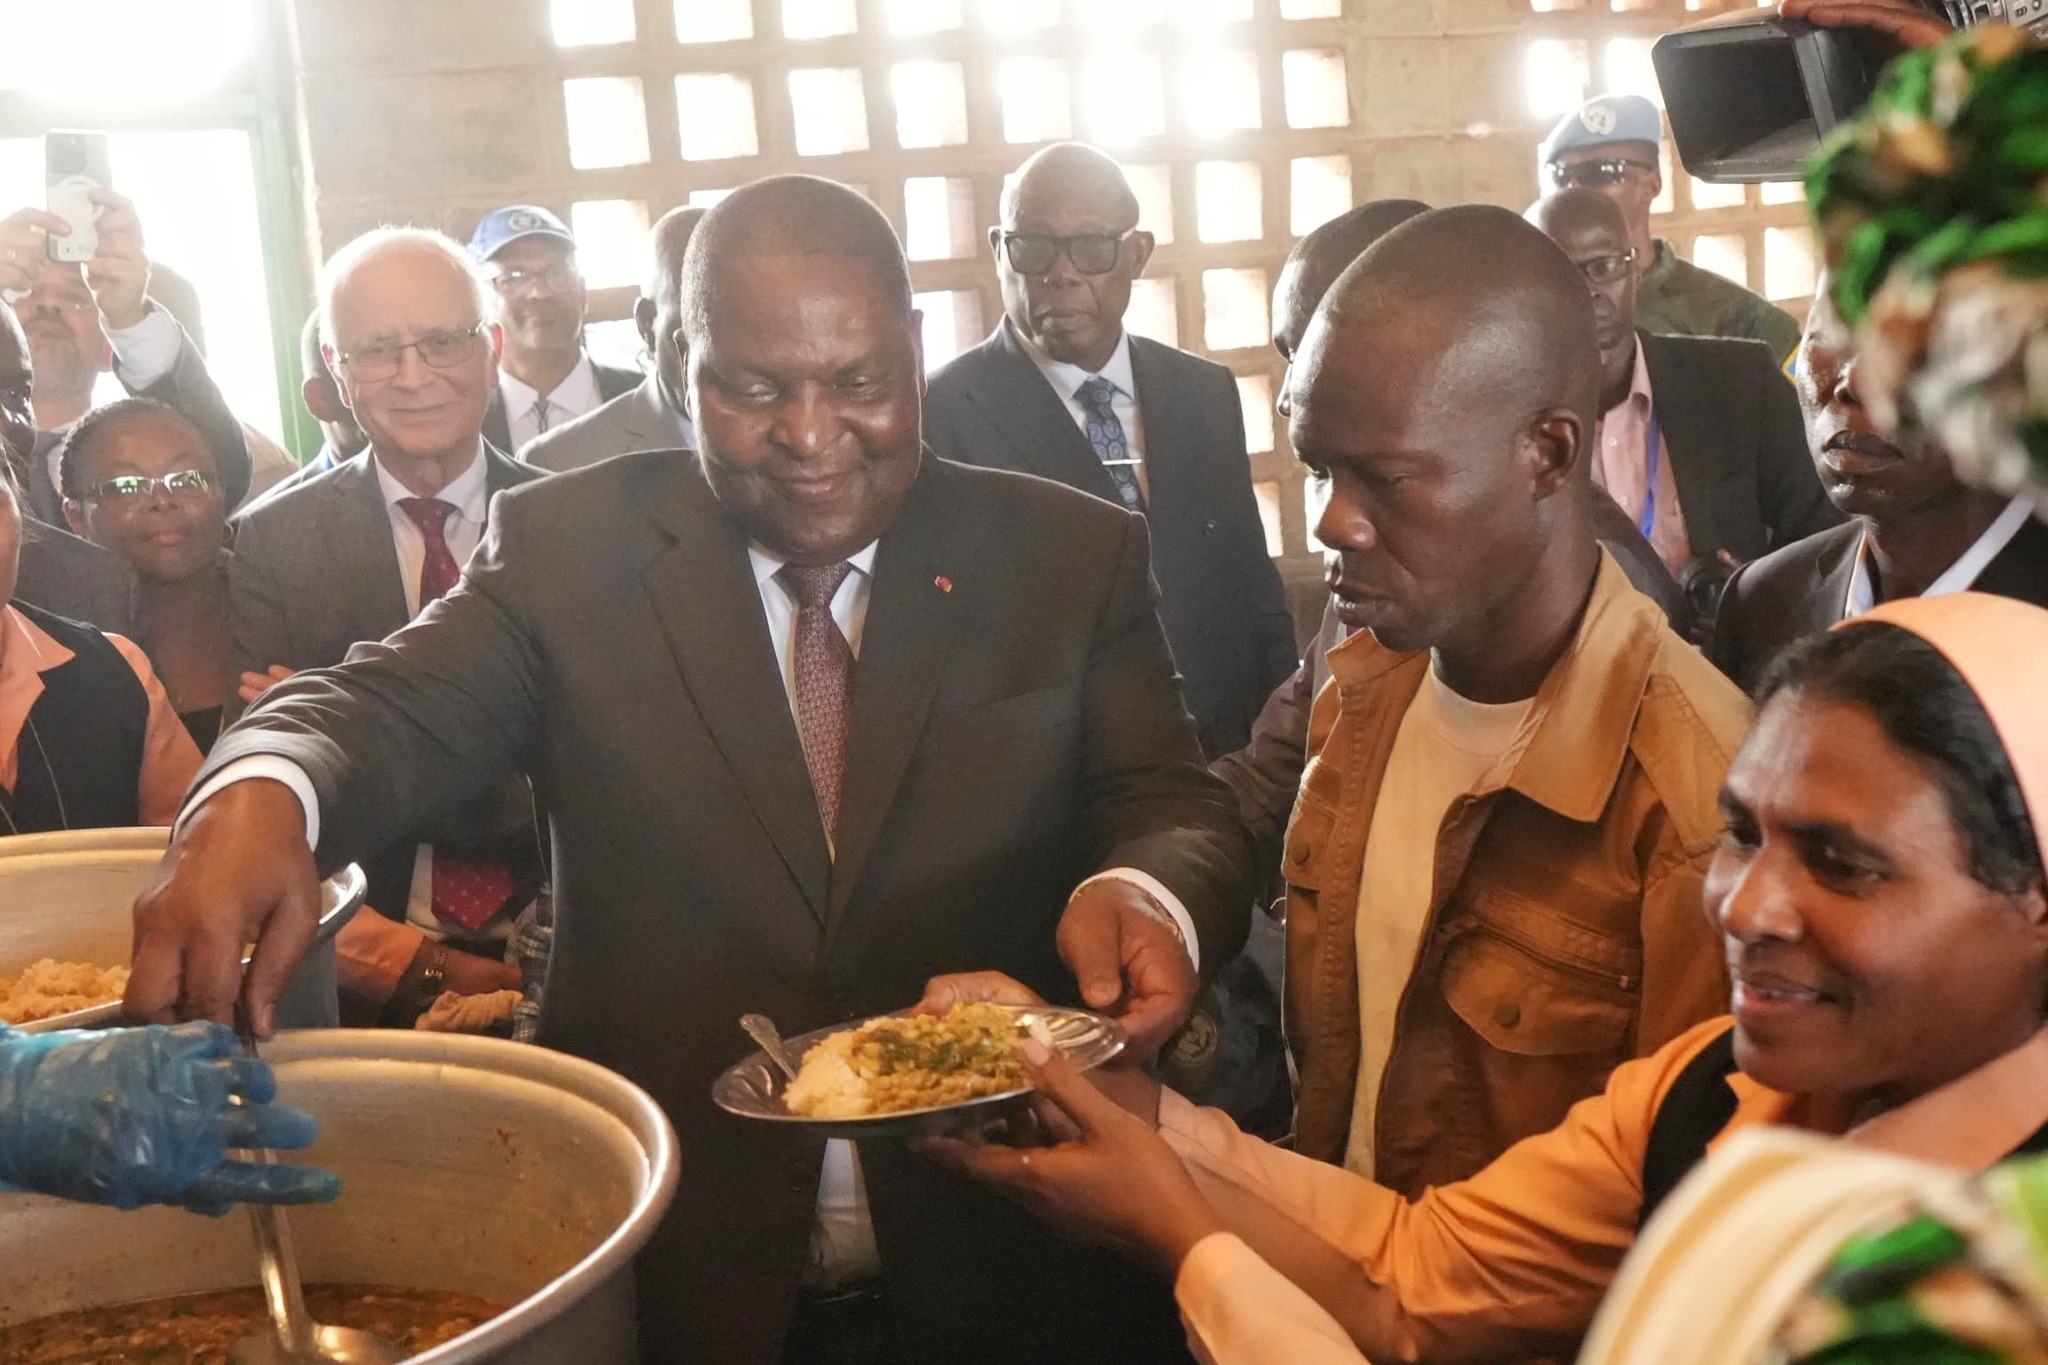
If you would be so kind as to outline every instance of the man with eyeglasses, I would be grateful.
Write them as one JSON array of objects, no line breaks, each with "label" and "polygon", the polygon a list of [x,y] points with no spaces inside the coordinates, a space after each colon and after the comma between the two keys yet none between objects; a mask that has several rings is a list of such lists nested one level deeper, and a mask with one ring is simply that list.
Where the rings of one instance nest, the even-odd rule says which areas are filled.
[{"label": "man with eyeglasses", "polygon": [[[487,321],[489,286],[460,246],[436,232],[381,228],[355,240],[331,257],[322,275],[323,358],[352,417],[369,439],[367,451],[260,502],[237,518],[229,572],[230,606],[241,695],[229,703],[229,719],[272,683],[300,670],[335,666],[356,645],[393,634],[450,589],[486,530],[492,495],[545,476],[484,441],[484,415],[496,383],[499,328]],[[415,829],[365,862],[375,916],[359,916],[338,940],[346,1020],[409,1026],[444,988],[468,995],[520,988],[520,973],[502,959],[514,916],[531,898],[541,879],[530,795],[518,782],[429,829]]]},{"label": "man with eyeglasses", "polygon": [[1729,573],[1737,566],[1839,522],[1805,452],[1796,398],[1766,347],[1753,340],[1652,334],[1640,322],[1638,287],[1623,213],[1612,200],[1589,189],[1571,189],[1540,200],[1526,215],[1578,265],[1592,298],[1602,365],[1601,419],[1594,446],[1593,475],[1687,592],[1697,633],[1704,636]]},{"label": "man with eyeglasses", "polygon": [[635,371],[595,363],[583,346],[588,293],[576,259],[576,243],[565,224],[547,208],[515,204],[491,212],[478,223],[467,248],[493,287],[489,318],[503,333],[498,387],[491,398],[483,433],[501,450],[520,454],[535,438],[636,388],[643,378]]},{"label": "man with eyeglasses", "polygon": [[1268,555],[1254,494],[1237,391],[1229,369],[1157,342],[1128,335],[1123,323],[1133,287],[1153,252],[1154,237],[1138,227],[1139,205],[1119,165],[1098,150],[1071,142],[1040,150],[1019,169],[1002,197],[1002,224],[989,232],[1006,313],[987,339],[932,375],[925,405],[927,441],[949,459],[1048,477],[1145,515],[1150,523],[1153,569],[1161,591],[1160,613],[1207,756],[1241,749],[1267,696],[1300,663],[1284,588]]},{"label": "man with eyeglasses", "polygon": [[1662,115],[1655,104],[1637,95],[1603,95],[1560,120],[1540,146],[1539,159],[1544,193],[1579,187],[1596,191],[1621,207],[1639,286],[1637,324],[1647,333],[1748,338],[1766,343],[1781,366],[1788,362],[1800,339],[1799,322],[1745,287],[1681,258],[1667,240],[1652,236],[1651,207],[1664,188],[1659,155],[1663,131]]}]

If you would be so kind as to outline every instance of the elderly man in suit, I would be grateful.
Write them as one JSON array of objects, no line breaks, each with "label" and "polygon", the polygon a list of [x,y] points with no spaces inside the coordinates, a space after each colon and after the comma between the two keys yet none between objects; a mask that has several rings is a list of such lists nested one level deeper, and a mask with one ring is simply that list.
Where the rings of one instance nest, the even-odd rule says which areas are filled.
[{"label": "elderly man in suit", "polygon": [[518,454],[537,437],[630,391],[641,381],[638,372],[596,363],[583,347],[588,291],[576,260],[576,243],[565,224],[549,210],[533,205],[513,205],[493,211],[479,222],[468,245],[471,256],[483,269],[494,293],[489,317],[502,335],[498,384],[489,399],[484,436],[500,450]]},{"label": "elderly man in suit", "polygon": [[635,307],[635,322],[655,369],[637,387],[588,414],[548,431],[523,450],[522,458],[536,467],[562,473],[616,455],[641,450],[694,448],[694,436],[683,406],[683,361],[677,338],[681,267],[690,238],[706,210],[685,205],[666,213],[653,227],[654,262],[650,279]]},{"label": "elderly man in suit", "polygon": [[1654,334],[1637,328],[1637,288],[1626,219],[1614,201],[1590,189],[1562,190],[1532,206],[1527,215],[1580,267],[1593,298],[1603,364],[1603,410],[1592,468],[1595,478],[1637,526],[1689,594],[1699,625],[1709,624],[1722,587],[1735,566],[1838,523],[1841,516],[1828,501],[1806,453],[1796,398],[1764,344],[1751,340]]},{"label": "elderly man in suit", "polygon": [[11,453],[31,517],[53,526],[63,525],[62,497],[58,490],[54,458],[66,430],[91,407],[97,378],[110,368],[131,395],[155,398],[180,409],[195,422],[215,453],[229,508],[238,505],[251,487],[251,458],[247,438],[210,376],[198,346],[170,312],[147,295],[153,268],[144,248],[141,224],[131,201],[110,191],[93,191],[100,208],[97,254],[83,265],[48,260],[47,239],[70,233],[66,219],[35,209],[21,209],[0,222],[0,292],[8,296],[26,334],[34,366],[34,406],[39,432],[31,450]]},{"label": "elderly man in suit", "polygon": [[1977,591],[2048,606],[2048,532],[2029,497],[2009,497],[1961,483],[1944,448],[1924,438],[1897,445],[1878,435],[1861,394],[1853,336],[1830,301],[1825,277],[1818,283],[1803,342],[1797,387],[1813,459],[1829,497],[1851,519],[1748,564],[1729,581],[1710,656],[1746,690],[1754,690],[1774,657],[1791,642],[1895,599]]},{"label": "elderly man in suit", "polygon": [[949,459],[1045,476],[1147,515],[1164,626],[1206,753],[1214,756],[1243,747],[1262,703],[1300,662],[1282,583],[1269,558],[1251,484],[1241,411],[1232,374],[1220,365],[1127,333],[1122,325],[1132,286],[1152,252],[1153,237],[1137,227],[1138,203],[1118,164],[1095,149],[1071,142],[1044,149],[1025,163],[1003,194],[1002,225],[989,231],[1007,314],[985,341],[933,374],[926,405],[927,437]]},{"label": "elderly man in suit", "polygon": [[923,453],[919,327],[900,243],[873,204],[833,182],[785,175],[746,186],[709,212],[687,254],[681,322],[700,451],[631,454],[506,494],[461,587],[388,642],[274,689],[214,751],[158,883],[137,905],[139,948],[128,1004],[145,1017],[228,1014],[241,984],[232,944],[260,938],[249,1003],[266,1026],[274,981],[306,939],[316,870],[373,848],[521,770],[531,773],[551,821],[557,919],[539,1041],[614,1067],[650,1090],[676,1124],[689,1159],[674,1209],[639,1262],[644,1352],[662,1362],[1137,1362],[1186,1358],[1165,1290],[1031,1231],[1028,1220],[883,1142],[848,1148],[723,1117],[707,1091],[745,1047],[733,1021],[757,1010],[795,1031],[909,1005],[935,973],[991,968],[1119,1017],[1148,1057],[1187,1015],[1199,978],[1243,943],[1251,891],[1247,837],[1224,788],[1205,771],[1156,614],[1144,519],[1044,481],[960,466]]},{"label": "elderly man in suit", "polygon": [[[496,367],[497,329],[485,321],[484,285],[458,246],[436,233],[386,229],[367,234],[339,250],[323,272],[324,359],[371,445],[363,454],[262,501],[236,519],[229,571],[230,612],[243,703],[293,671],[335,666],[356,644],[384,639],[449,589],[486,528],[492,495],[545,476],[490,446],[479,434]],[[378,916],[359,916],[338,940],[351,1019],[409,1025],[443,986],[468,994],[519,987],[519,973],[502,960],[512,914],[530,898],[541,877],[530,799],[520,788],[441,819],[400,826],[364,859]]]}]

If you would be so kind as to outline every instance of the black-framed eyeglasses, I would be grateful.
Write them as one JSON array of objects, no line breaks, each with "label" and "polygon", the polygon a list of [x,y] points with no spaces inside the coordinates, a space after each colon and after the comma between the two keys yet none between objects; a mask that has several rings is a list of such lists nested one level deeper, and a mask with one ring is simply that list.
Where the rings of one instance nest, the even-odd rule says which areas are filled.
[{"label": "black-framed eyeglasses", "polygon": [[1576,262],[1588,281],[1597,286],[1608,286],[1617,283],[1627,275],[1633,267],[1637,254],[1633,247],[1623,252],[1595,257]]},{"label": "black-framed eyeglasses", "polygon": [[1087,275],[1103,275],[1116,268],[1123,243],[1134,233],[1133,229],[1120,233],[1089,233],[1064,237],[1003,231],[1001,238],[1006,257],[1012,269],[1023,275],[1044,275],[1053,269],[1063,253],[1079,273]]},{"label": "black-framed eyeglasses", "polygon": [[1569,164],[1553,161],[1548,164],[1547,169],[1553,187],[1558,189],[1581,188],[1602,188],[1612,186],[1624,180],[1632,168],[1654,173],[1658,168],[1654,164],[1633,158],[1613,158]]},{"label": "black-framed eyeglasses", "polygon": [[489,278],[498,295],[507,296],[529,293],[543,283],[553,292],[565,292],[581,282],[580,271],[574,261],[557,261],[540,270],[525,270],[513,268],[493,269]]},{"label": "black-framed eyeglasses", "polygon": [[466,328],[432,330],[407,343],[379,343],[338,354],[338,359],[360,383],[375,383],[396,377],[402,367],[405,351],[416,349],[424,363],[436,369],[453,368],[473,356],[475,342],[486,325],[480,322]]},{"label": "black-framed eyeglasses", "polygon": [[159,477],[141,476],[122,476],[89,485],[85,491],[88,497],[104,503],[135,503],[151,498],[160,490],[174,499],[197,499],[209,493],[215,486],[214,476],[197,469],[177,470]]}]

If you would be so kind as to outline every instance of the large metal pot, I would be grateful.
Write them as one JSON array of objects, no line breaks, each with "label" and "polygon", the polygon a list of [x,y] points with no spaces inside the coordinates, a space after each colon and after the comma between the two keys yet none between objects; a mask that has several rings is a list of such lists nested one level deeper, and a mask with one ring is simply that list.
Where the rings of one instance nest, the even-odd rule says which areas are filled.
[{"label": "large metal pot", "polygon": [[[494,1361],[512,1365],[629,1365],[636,1360],[631,1262],[668,1207],[678,1178],[675,1136],[663,1113],[639,1087],[594,1064],[528,1045],[465,1035],[324,1029],[286,1034],[263,1050],[278,1072],[281,1101],[306,1109],[321,1121],[321,1139],[303,1158],[339,1172],[346,1188],[335,1204],[291,1212],[293,1234],[307,1281],[382,1283],[471,1294],[513,1306],[505,1314],[415,1359],[423,1365]],[[255,1251],[246,1218],[211,1219],[165,1208],[123,1213],[26,1195],[0,1195],[0,1325],[91,1306],[255,1284]]]},{"label": "large metal pot", "polygon": [[[12,977],[42,958],[113,966],[131,958],[133,902],[161,859],[170,833],[165,828],[95,829],[0,837],[0,977]],[[352,865],[323,884],[322,932],[279,1004],[279,1025],[289,1028],[331,1026],[338,1022],[335,959],[330,937],[361,905],[366,885],[361,871]],[[110,1005],[27,1026],[29,1031],[117,1023],[119,1005]]]}]

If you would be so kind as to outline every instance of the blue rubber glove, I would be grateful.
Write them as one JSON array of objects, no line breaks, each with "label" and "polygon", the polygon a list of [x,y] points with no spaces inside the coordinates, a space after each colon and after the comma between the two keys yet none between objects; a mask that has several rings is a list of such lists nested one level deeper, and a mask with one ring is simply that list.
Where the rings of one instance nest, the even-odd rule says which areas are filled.
[{"label": "blue rubber glove", "polygon": [[316,1168],[228,1160],[229,1148],[297,1149],[312,1143],[318,1130],[311,1115],[271,1104],[277,1087],[268,1064],[243,1054],[232,1031],[214,1022],[103,1031],[64,1031],[31,1035],[0,1027],[0,1181],[16,1188],[125,1209],[160,1202],[218,1216],[239,1202],[306,1203],[330,1201],[341,1190],[338,1177]]}]

